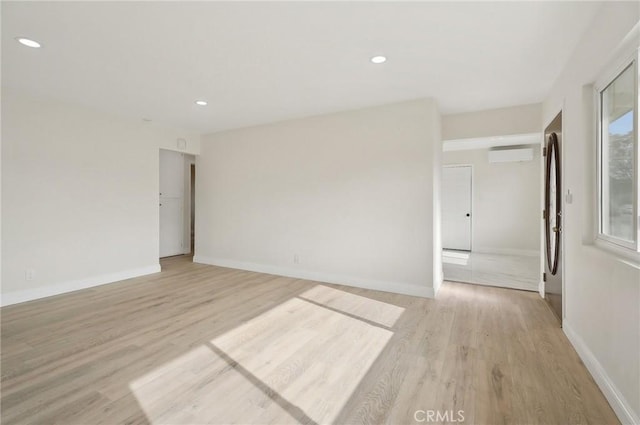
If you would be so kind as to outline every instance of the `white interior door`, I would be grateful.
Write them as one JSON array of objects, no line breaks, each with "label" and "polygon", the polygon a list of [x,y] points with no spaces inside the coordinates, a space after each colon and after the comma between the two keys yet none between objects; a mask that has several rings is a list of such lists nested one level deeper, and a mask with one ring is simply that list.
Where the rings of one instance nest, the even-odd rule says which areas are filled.
[{"label": "white interior door", "polygon": [[160,257],[164,257],[182,254],[184,251],[183,245],[184,241],[184,186],[185,178],[184,157],[181,153],[165,150],[160,150],[160,192],[159,197],[160,221]]},{"label": "white interior door", "polygon": [[471,221],[472,189],[472,170],[471,166],[452,166],[443,168],[442,177],[442,232],[443,248],[447,249],[462,250],[471,250]]}]

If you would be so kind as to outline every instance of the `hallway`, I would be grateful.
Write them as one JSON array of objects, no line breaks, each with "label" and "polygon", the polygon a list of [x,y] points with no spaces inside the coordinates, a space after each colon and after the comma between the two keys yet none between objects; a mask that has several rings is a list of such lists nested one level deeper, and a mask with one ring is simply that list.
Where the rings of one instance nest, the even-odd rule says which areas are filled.
[{"label": "hallway", "polygon": [[540,259],[534,256],[490,254],[471,252],[443,250],[443,262],[444,280],[455,282],[471,283],[480,285],[493,286],[530,291],[538,291],[538,287],[540,272]]}]

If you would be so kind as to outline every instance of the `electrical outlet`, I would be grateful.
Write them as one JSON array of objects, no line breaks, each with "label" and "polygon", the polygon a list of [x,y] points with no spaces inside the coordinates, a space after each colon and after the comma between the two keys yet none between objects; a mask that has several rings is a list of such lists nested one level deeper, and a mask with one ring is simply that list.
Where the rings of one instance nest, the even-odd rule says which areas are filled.
[{"label": "electrical outlet", "polygon": [[299,264],[300,262],[300,260],[298,254],[294,254],[293,260],[294,264]]},{"label": "electrical outlet", "polygon": [[30,281],[34,279],[36,274],[34,269],[26,269],[25,272],[25,280]]}]

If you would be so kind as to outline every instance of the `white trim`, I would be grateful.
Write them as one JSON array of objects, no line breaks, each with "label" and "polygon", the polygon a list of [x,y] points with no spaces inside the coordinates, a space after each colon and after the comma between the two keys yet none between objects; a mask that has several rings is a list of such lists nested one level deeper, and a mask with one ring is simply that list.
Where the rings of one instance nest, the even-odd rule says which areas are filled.
[{"label": "white trim", "polygon": [[160,272],[161,270],[160,264],[150,265],[150,266],[97,276],[35,288],[11,292],[1,295],[0,306],[6,306],[61,294],[94,287],[115,282]]},{"label": "white trim", "polygon": [[[594,89],[599,93],[609,86],[630,63],[636,60],[639,53],[640,46],[636,40],[635,44],[625,45],[612,55],[613,59],[608,64],[600,73],[598,78],[594,84]],[[637,33],[640,27],[637,23],[636,25],[630,34],[636,31]]]},{"label": "white trim", "polygon": [[[438,273],[438,275],[439,275],[436,282],[434,282],[434,287],[432,290],[432,295],[424,295],[426,296],[419,295],[415,295],[420,297],[429,298],[436,298],[437,295],[441,288],[443,283],[444,283],[444,274],[443,270]],[[431,288],[425,288],[428,290]],[[408,294],[406,295],[410,295],[412,294]],[[385,291],[388,292],[390,291]]]},{"label": "white trim", "polygon": [[503,248],[483,247],[479,247],[471,251],[473,252],[488,254],[511,255],[529,256],[534,257],[538,257],[541,255],[541,251],[535,250],[515,249]]},{"label": "white trim", "polygon": [[538,284],[538,292],[541,298],[545,299],[545,282],[541,279]]},{"label": "white trim", "polygon": [[427,298],[435,298],[435,292],[433,287],[422,286],[405,283],[373,280],[349,276],[329,274],[320,272],[293,269],[226,259],[211,258],[196,255],[193,260],[194,263],[204,264],[276,275],[308,280],[355,287]]},{"label": "white trim", "polygon": [[609,241],[609,240],[602,238],[596,238],[593,243],[592,246],[603,251],[605,251],[616,258],[626,260],[636,264],[640,264],[640,252],[632,250]]},{"label": "white trim", "polygon": [[[595,237],[594,242],[604,249],[608,247],[615,252],[618,247],[636,254],[640,251],[640,245],[638,228],[639,204],[640,189],[637,182],[640,177],[640,161],[638,131],[640,120],[637,113],[640,109],[638,102],[638,84],[640,69],[640,49],[634,44],[631,51],[617,57],[593,86],[595,99],[596,123],[596,191]],[[602,229],[602,224],[606,219],[603,215],[603,198],[607,197],[603,192],[602,182],[603,178],[602,165],[606,160],[603,153],[602,106],[602,93],[623,73],[631,68],[634,72],[634,116],[635,120],[634,127],[634,155],[633,204],[632,202],[634,220],[633,225],[634,241],[626,241],[604,233]],[[632,31],[639,31],[640,26],[636,25]]]},{"label": "white trim", "polygon": [[573,329],[566,319],[563,323],[563,330],[569,340],[587,368],[619,419],[624,424],[640,424],[640,418],[637,413],[633,411],[631,407],[625,398],[615,385],[595,356],[582,339]]}]

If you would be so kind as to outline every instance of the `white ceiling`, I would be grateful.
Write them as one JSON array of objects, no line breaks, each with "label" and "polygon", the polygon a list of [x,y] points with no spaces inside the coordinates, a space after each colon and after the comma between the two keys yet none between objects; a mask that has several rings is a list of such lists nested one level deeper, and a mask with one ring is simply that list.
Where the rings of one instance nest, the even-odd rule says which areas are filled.
[{"label": "white ceiling", "polygon": [[[332,2],[2,2],[2,86],[24,90],[33,94],[79,103],[107,111],[202,132],[208,132],[423,97],[436,97],[443,114],[539,102],[544,98],[600,4],[587,2]],[[22,35],[41,41],[43,49],[23,48],[13,38]],[[372,65],[368,58],[381,53],[389,58],[384,65]],[[209,107],[201,108],[192,103],[197,99],[208,99]]]}]

